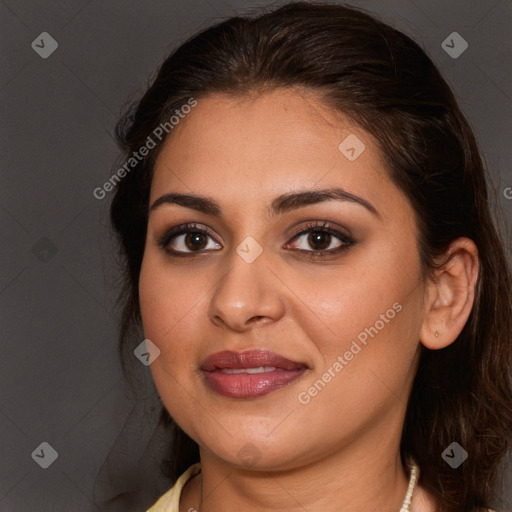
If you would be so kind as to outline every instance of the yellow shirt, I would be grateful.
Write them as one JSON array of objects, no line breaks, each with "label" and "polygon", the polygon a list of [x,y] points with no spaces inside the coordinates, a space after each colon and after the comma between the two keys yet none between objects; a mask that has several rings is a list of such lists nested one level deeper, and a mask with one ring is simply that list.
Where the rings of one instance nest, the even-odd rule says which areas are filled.
[{"label": "yellow shirt", "polygon": [[[162,496],[158,500],[147,512],[179,512],[179,503],[182,490],[188,480],[189,480],[200,472],[200,462],[198,462],[189,467],[176,481],[173,487]],[[190,512],[194,512],[192,509]]]},{"label": "yellow shirt", "polygon": [[[177,480],[172,488],[168,491],[149,509],[145,512],[179,512],[179,505],[181,493],[183,488],[187,482],[201,471],[200,462],[198,462],[189,467]],[[186,512],[198,512],[194,508]],[[487,512],[494,512],[490,508]]]}]

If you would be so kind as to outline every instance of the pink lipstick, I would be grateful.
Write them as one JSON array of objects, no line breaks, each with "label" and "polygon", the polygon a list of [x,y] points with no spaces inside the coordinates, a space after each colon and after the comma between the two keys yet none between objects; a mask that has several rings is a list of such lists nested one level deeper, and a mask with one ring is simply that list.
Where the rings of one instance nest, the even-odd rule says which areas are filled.
[{"label": "pink lipstick", "polygon": [[307,368],[306,364],[293,361],[266,350],[251,350],[243,352],[222,351],[211,355],[203,362],[201,369],[210,388],[221,395],[234,398],[251,398],[264,395],[290,384],[304,373]]}]

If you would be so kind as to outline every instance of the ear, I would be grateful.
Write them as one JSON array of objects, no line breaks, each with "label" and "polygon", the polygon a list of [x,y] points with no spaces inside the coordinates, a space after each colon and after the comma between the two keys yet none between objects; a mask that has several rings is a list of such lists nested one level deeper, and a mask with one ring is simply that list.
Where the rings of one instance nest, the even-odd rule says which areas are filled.
[{"label": "ear", "polygon": [[433,350],[444,348],[455,341],[466,323],[470,314],[474,301],[476,283],[479,271],[478,249],[473,241],[467,238],[460,238],[451,243],[443,258],[443,265],[434,271],[434,278],[428,281],[425,305],[425,317],[420,332],[420,341],[426,347]]}]

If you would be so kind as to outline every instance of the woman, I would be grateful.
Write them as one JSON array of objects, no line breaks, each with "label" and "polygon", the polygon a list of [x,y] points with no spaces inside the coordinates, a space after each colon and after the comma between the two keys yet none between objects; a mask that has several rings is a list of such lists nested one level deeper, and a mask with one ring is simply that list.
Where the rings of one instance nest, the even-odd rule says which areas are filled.
[{"label": "woman", "polygon": [[150,511],[279,510],[458,512],[483,511],[494,505],[503,460],[511,444],[511,282],[503,247],[490,214],[484,170],[473,133],[448,86],[428,57],[410,38],[357,9],[348,6],[296,2],[253,18],[233,18],[193,36],[167,59],[144,97],[119,125],[119,140],[129,159],[110,211],[126,260],[125,309],[121,349],[129,355],[145,336],[145,356],[164,407],[163,420],[174,442],[167,467],[175,484]]}]

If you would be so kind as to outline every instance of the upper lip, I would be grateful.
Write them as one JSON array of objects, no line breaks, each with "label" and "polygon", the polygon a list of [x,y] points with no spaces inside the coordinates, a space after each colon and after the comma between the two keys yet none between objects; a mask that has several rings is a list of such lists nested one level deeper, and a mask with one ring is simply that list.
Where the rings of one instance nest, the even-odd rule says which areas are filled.
[{"label": "upper lip", "polygon": [[256,350],[250,350],[242,352],[224,351],[212,354],[203,361],[201,368],[204,371],[214,371],[218,369],[240,369],[264,367],[273,367],[288,370],[294,370],[307,368],[306,364],[290,360],[280,355],[267,350],[260,349]]}]

